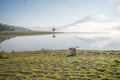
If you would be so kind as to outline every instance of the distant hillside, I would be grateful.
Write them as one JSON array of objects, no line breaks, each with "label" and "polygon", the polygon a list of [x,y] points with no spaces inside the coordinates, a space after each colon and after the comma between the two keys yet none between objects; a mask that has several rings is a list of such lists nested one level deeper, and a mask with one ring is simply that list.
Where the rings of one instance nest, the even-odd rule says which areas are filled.
[{"label": "distant hillside", "polygon": [[29,30],[29,29],[22,27],[17,26],[13,26],[1,23],[0,24],[0,31],[10,31],[23,30]]}]

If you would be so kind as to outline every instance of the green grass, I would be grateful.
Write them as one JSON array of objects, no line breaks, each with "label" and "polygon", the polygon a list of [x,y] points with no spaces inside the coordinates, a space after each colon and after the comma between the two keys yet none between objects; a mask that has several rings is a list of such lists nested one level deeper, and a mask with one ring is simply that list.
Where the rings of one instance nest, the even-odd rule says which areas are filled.
[{"label": "green grass", "polygon": [[114,51],[77,51],[77,55],[72,57],[67,57],[67,56],[69,53],[69,51],[64,50],[58,51],[42,50],[44,51],[34,52],[25,52],[21,53],[13,52],[10,53],[0,52],[1,56],[0,59],[0,80],[119,80],[120,78],[120,52]]}]

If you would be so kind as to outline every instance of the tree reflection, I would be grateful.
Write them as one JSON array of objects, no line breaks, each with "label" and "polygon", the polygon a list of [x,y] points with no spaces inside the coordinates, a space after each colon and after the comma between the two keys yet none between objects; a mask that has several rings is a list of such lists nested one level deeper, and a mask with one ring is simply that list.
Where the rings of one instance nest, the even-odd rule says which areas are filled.
[{"label": "tree reflection", "polygon": [[54,38],[56,38],[56,35],[54,34],[51,36]]}]

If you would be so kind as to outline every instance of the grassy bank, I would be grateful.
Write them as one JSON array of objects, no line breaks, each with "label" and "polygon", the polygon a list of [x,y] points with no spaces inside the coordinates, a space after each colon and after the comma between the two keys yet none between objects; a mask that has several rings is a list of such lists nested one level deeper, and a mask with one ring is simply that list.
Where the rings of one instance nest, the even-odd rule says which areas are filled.
[{"label": "grassy bank", "polygon": [[58,32],[54,32],[42,31],[1,31],[0,34],[0,36],[15,36],[28,35],[37,35],[50,34],[56,33]]},{"label": "grassy bank", "polygon": [[24,52],[20,53],[16,52],[12,52],[8,54],[4,53],[6,52],[1,52],[0,55],[0,80],[119,80],[120,78],[120,52],[112,51],[77,51],[77,55],[72,57],[67,57],[67,56],[69,53],[70,52],[66,50],[60,51],[55,51],[41,50],[43,51],[33,52]]}]

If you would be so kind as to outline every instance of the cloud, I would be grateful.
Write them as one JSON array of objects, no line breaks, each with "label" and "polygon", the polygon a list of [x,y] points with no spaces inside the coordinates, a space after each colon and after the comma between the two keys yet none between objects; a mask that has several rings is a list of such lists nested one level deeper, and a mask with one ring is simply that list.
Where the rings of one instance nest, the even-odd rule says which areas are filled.
[{"label": "cloud", "polygon": [[112,5],[116,5],[117,4],[120,2],[120,0],[106,0],[107,2],[108,3]]},{"label": "cloud", "polygon": [[100,23],[90,22],[86,22],[84,23],[76,24],[75,26],[71,26],[64,29],[63,31],[66,32],[107,32],[109,30],[114,29],[117,25],[117,23],[116,22],[106,23]]},{"label": "cloud", "polygon": [[115,10],[118,10],[119,14],[120,17],[120,0],[107,0],[107,3],[113,6],[116,6],[117,9]]},{"label": "cloud", "polygon": [[120,5],[119,3],[118,8],[119,14],[120,12]]}]

